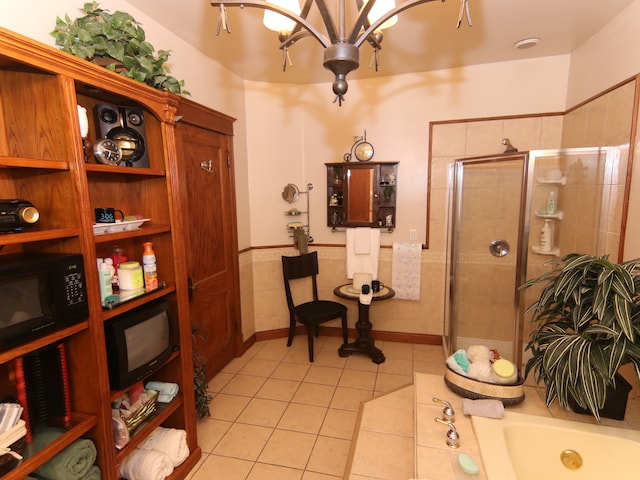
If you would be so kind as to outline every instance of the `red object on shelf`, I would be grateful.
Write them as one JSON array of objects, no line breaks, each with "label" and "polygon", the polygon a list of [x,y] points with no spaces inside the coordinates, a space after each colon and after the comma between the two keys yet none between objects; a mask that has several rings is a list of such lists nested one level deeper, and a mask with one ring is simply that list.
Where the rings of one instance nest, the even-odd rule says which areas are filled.
[{"label": "red object on shelf", "polygon": [[22,420],[24,420],[27,431],[25,438],[28,443],[31,443],[32,439],[31,428],[29,417],[28,405],[25,379],[24,374],[23,359],[20,357],[14,361],[14,367],[16,383],[17,397],[18,402],[23,408]]},{"label": "red object on shelf", "polygon": [[61,418],[67,423],[71,421],[71,400],[65,348],[64,343],[48,346],[16,359],[14,365],[18,402],[23,408],[23,418],[26,424],[27,432],[26,438],[29,443],[32,439],[33,430],[42,424],[46,425],[50,418]]}]

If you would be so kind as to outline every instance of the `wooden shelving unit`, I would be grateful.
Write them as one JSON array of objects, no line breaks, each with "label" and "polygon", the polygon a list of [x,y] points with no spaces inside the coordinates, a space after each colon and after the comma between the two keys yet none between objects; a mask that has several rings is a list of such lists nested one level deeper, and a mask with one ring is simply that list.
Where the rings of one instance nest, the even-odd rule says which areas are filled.
[{"label": "wooden shelving unit", "polygon": [[[182,221],[178,212],[180,185],[176,178],[178,163],[175,144],[175,116],[180,99],[174,95],[159,91],[57,50],[0,28],[0,197],[27,199],[39,209],[40,219],[35,228],[19,233],[0,234],[0,263],[4,254],[23,252],[81,253],[84,259],[90,314],[86,320],[33,341],[0,352],[0,392],[4,397],[15,395],[15,383],[10,372],[15,359],[44,346],[63,341],[66,349],[73,419],[61,437],[2,476],[3,480],[22,479],[78,438],[88,438],[95,443],[103,480],[119,479],[119,463],[159,425],[186,430],[190,456],[169,478],[184,479],[201,455],[197,442],[187,278]],[[181,392],[171,403],[162,405],[148,423],[139,428],[129,445],[118,453],[114,447],[111,417],[111,402],[121,392],[110,391],[103,322],[158,298],[167,299],[171,310],[172,343],[179,347],[149,379],[177,383]],[[89,114],[88,146],[98,137],[93,110],[100,103],[134,106],[144,112],[149,169],[98,164],[90,154],[87,163],[80,131],[77,105],[84,106]],[[99,291],[96,258],[108,256],[116,244],[124,249],[129,259],[141,260],[143,243],[153,241],[162,288],[112,309],[103,309]],[[129,214],[140,214],[151,220],[136,230],[94,236],[92,227],[95,207],[113,206]]]}]

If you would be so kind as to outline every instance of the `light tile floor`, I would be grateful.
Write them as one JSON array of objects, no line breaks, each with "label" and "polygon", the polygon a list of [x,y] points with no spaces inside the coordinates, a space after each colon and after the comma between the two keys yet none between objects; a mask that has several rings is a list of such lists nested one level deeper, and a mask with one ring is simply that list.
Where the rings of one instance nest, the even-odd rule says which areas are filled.
[{"label": "light tile floor", "polygon": [[214,397],[210,406],[211,416],[198,422],[198,440],[203,452],[202,459],[189,475],[187,480],[209,480],[213,478],[231,480],[333,480],[343,478],[360,403],[413,382],[413,372],[444,374],[444,354],[441,346],[387,342],[375,342],[385,353],[386,361],[377,366],[367,356],[356,354],[342,358],[336,353],[341,341],[336,337],[320,337],[315,339],[315,362],[309,363],[306,336],[297,336],[291,347],[286,347],[286,338],[258,342],[241,357],[231,361],[209,384],[209,391]]}]

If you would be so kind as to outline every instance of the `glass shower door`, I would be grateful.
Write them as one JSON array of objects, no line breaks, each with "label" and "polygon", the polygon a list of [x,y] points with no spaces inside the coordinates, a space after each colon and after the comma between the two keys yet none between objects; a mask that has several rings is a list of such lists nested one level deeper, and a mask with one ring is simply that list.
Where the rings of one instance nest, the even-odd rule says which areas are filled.
[{"label": "glass shower door", "polygon": [[497,349],[501,355],[519,365],[521,361],[521,349],[517,348],[514,339],[519,337],[519,292],[517,286],[522,283],[523,269],[521,251],[525,237],[522,220],[526,211],[526,186],[528,154],[515,154],[457,160],[454,166],[453,215],[451,245],[450,336],[450,353],[477,344]]},{"label": "glass shower door", "polygon": [[[594,147],[553,150],[537,150],[509,155],[501,155],[456,160],[454,167],[453,197],[448,261],[450,276],[448,311],[445,320],[445,344],[450,353],[477,343],[493,348],[521,368],[526,358],[524,348],[533,327],[523,311],[534,302],[540,292],[535,287],[522,292],[518,287],[530,278],[539,276],[554,267],[548,263],[572,252],[609,255],[611,259],[619,261],[623,230],[625,183],[627,167],[625,149],[620,147]],[[541,248],[541,230],[547,222],[551,227],[550,249]],[[549,199],[553,191],[553,211],[549,211]]]}]

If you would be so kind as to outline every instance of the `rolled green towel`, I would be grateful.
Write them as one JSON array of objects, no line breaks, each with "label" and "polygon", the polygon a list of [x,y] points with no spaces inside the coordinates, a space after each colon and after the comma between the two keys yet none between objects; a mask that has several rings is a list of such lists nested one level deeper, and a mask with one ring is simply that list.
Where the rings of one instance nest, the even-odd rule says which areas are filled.
[{"label": "rolled green towel", "polygon": [[[81,438],[75,441],[37,469],[35,473],[39,476],[52,480],[81,480],[88,474],[96,459],[97,453],[94,443],[90,440]],[[36,451],[49,444],[63,433],[56,429],[46,429],[35,433],[33,444]],[[89,478],[101,478],[99,476]]]},{"label": "rolled green towel", "polygon": [[31,447],[34,452],[38,452],[39,451],[50,444],[54,441],[59,437],[65,433],[65,430],[59,428],[49,427],[42,427],[35,430]]},{"label": "rolled green towel", "polygon": [[97,465],[93,465],[85,476],[82,477],[82,480],[101,480],[101,473],[100,469]]}]

